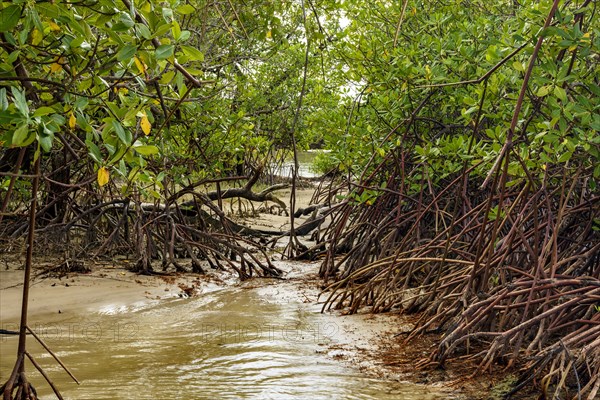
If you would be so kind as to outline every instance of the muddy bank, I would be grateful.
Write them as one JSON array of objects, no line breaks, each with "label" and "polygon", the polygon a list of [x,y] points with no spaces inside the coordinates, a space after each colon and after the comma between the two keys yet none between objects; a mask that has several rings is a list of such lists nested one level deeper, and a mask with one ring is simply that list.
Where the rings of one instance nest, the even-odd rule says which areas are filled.
[{"label": "muddy bank", "polygon": [[[134,274],[128,271],[132,261],[121,258],[101,262],[85,261],[82,268],[88,272],[65,272],[62,259],[42,258],[35,261],[31,288],[30,315],[31,327],[43,329],[57,321],[75,321],[85,315],[133,315],[168,304],[179,299],[202,299],[216,292],[231,289],[257,292],[261,297],[276,304],[300,304],[313,315],[320,314],[323,298],[319,298],[322,283],[317,276],[318,264],[311,263],[275,261],[284,272],[282,279],[258,279],[242,282],[230,271],[215,271],[207,268],[208,274],[173,274],[166,276],[147,276]],[[416,371],[414,365],[417,360],[424,358],[430,353],[438,339],[433,336],[419,338],[407,345],[402,340],[404,334],[413,329],[415,318],[391,314],[375,315],[366,314],[344,315],[344,310],[325,312],[330,329],[326,332],[328,340],[318,344],[315,354],[358,371],[363,376],[383,380],[389,384],[407,382],[416,383],[415,391],[420,388],[435,398],[477,399],[484,398],[498,398],[495,393],[508,375],[504,373],[497,383],[485,377],[477,380],[464,380],[471,371],[463,366],[449,370]],[[22,286],[22,260],[18,255],[4,258],[4,265],[0,271],[0,328],[13,330],[17,328]],[[286,231],[289,227],[289,216],[261,212],[236,219],[252,226]],[[298,206],[307,206],[312,196],[312,190],[299,190]],[[242,203],[231,201],[229,216],[234,216]],[[283,199],[289,200],[289,190],[277,194]],[[182,259],[181,264],[189,264],[192,260]]]},{"label": "muddy bank", "polygon": [[[321,282],[317,277],[318,263],[278,262],[277,266],[284,271],[283,279],[256,279],[240,283],[236,276],[224,271],[212,272],[206,275],[182,274],[167,276],[141,276],[128,271],[126,262],[107,264],[87,262],[90,273],[42,274],[61,260],[37,262],[31,287],[30,324],[48,336],[67,321],[70,326],[81,320],[93,321],[94,330],[99,325],[98,316],[135,315],[186,298],[203,299],[218,291],[228,290],[255,291],[261,300],[255,306],[258,310],[265,301],[281,305],[303,304],[303,308],[312,315],[319,315],[322,307]],[[345,315],[343,311],[325,311],[321,318],[324,328],[319,334],[327,339],[318,343],[315,354],[355,370],[363,376],[387,382],[391,385],[418,385],[409,389],[422,394],[418,398],[444,398],[465,399],[498,398],[494,394],[506,379],[507,375],[494,381],[488,379],[462,380],[469,371],[463,368],[432,371],[415,371],[414,366],[415,361],[428,355],[435,343],[432,337],[420,338],[407,345],[402,343],[402,335],[413,328],[415,320],[409,317],[392,314],[363,314]],[[22,272],[17,263],[9,263],[0,273],[0,328],[13,330],[18,327]],[[58,341],[54,350],[61,351]],[[2,354],[3,360],[13,354]],[[9,371],[2,371],[4,378]]]},{"label": "muddy bank", "polygon": [[[31,303],[30,323],[60,355],[83,383],[81,387],[73,385],[34,342],[28,345],[64,391],[65,398],[96,398],[101,391],[106,398],[121,398],[122,390],[139,390],[141,382],[145,382],[139,398],[167,398],[177,384],[177,393],[198,398],[254,398],[309,398],[370,399],[435,399],[458,398],[442,388],[428,385],[416,385],[394,379],[383,379],[375,374],[362,352],[374,353],[373,339],[385,332],[386,324],[374,324],[372,319],[359,316],[339,316],[335,313],[321,314],[317,299],[319,291],[315,264],[277,262],[278,267],[285,271],[283,279],[258,279],[240,282],[222,271],[208,276],[176,275],[165,277],[141,277],[117,266],[90,266],[91,273],[36,278],[32,287],[35,301]],[[2,325],[14,329],[18,320],[18,269],[0,270]],[[1,359],[0,379],[5,380],[10,371],[16,337],[3,337],[0,343]],[[47,386],[30,371],[33,381],[44,399],[49,395]]]}]

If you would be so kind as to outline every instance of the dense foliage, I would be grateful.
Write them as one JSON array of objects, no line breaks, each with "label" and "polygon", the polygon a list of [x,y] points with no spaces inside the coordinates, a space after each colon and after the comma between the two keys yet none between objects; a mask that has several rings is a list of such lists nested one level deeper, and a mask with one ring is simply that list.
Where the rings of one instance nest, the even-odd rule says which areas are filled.
[{"label": "dense foliage", "polygon": [[[223,211],[212,200],[221,198],[221,183],[250,189],[262,172],[300,148],[320,147],[331,151],[319,155],[318,166],[337,180],[321,198],[342,200],[330,210],[334,221],[325,233],[328,252],[320,273],[334,282],[330,304],[383,311],[396,308],[424,314],[415,334],[433,327],[447,336],[429,362],[438,364],[466,351],[464,342],[477,341],[482,370],[498,360],[513,364],[529,356],[521,385],[543,375],[542,389],[566,397],[580,392],[592,399],[600,388],[599,317],[597,301],[600,288],[600,111],[600,24],[595,1],[363,1],[181,1],[127,0],[35,1],[15,0],[0,3],[0,227],[5,247],[28,231],[27,219],[32,197],[39,199],[36,221],[44,240],[69,253],[135,253],[139,271],[151,272],[152,257],[182,268],[174,258],[175,247],[184,247],[194,259],[194,270],[203,270],[195,256],[215,267],[225,264],[246,278],[254,272],[277,276],[278,270],[247,249],[262,247],[229,231]],[[201,206],[224,223],[218,231],[204,218],[197,219]],[[33,177],[41,171],[39,194]]]},{"label": "dense foliage", "polygon": [[[300,6],[291,2],[261,6],[254,4],[182,3],[156,4],[146,1],[22,2],[5,3],[2,12],[2,89],[0,93],[3,132],[2,143],[5,148],[25,147],[35,142],[35,151],[51,152],[67,149],[72,157],[85,158],[84,149],[96,166],[100,187],[116,176],[126,194],[134,182],[161,183],[158,173],[166,165],[175,168],[171,177],[182,183],[192,176],[219,176],[220,171],[236,169],[233,160],[263,162],[270,149],[277,151],[291,147],[289,133],[299,92],[306,37]],[[309,83],[323,93],[322,83]]]},{"label": "dense foliage", "polygon": [[436,352],[420,365],[442,365],[454,356],[476,351],[470,358],[479,362],[479,370],[487,370],[496,362],[522,366],[523,373],[512,393],[528,386],[537,377],[547,398],[595,398],[600,388],[600,336],[597,297],[600,292],[600,142],[599,21],[595,2],[453,2],[449,3],[406,1],[401,4],[369,3],[349,11],[351,33],[339,52],[349,62],[348,78],[361,84],[346,126],[346,135],[327,138],[335,147],[335,163],[352,178],[339,194],[347,200],[336,206],[326,238],[331,245],[321,269],[322,277],[334,279],[328,305],[356,310],[366,306],[377,312],[395,309],[422,314],[419,325],[409,338],[432,329],[445,335]]},{"label": "dense foliage", "polygon": [[[36,220],[50,234],[52,242],[79,248],[73,255],[95,247],[97,255],[107,249],[137,253],[142,271],[149,271],[149,259],[143,253],[157,253],[153,240],[170,241],[172,260],[175,242],[198,240],[169,231],[175,224],[186,225],[181,212],[169,228],[156,237],[157,226],[146,226],[138,217],[130,230],[132,210],[118,211],[134,202],[139,218],[143,202],[152,201],[170,207],[186,194],[195,196],[196,206],[204,204],[215,217],[224,217],[199,189],[194,195],[194,188],[214,189],[214,183],[227,181],[229,186],[256,183],[254,177],[290,156],[293,147],[306,148],[319,140],[318,120],[328,119],[320,102],[328,99],[331,109],[339,96],[328,76],[323,51],[336,35],[324,36],[324,30],[336,25],[338,4],[309,7],[295,2],[245,3],[118,1],[2,2],[0,29],[2,37],[0,73],[0,110],[2,154],[0,168],[3,196],[2,212],[11,218],[4,227],[5,235],[16,237],[26,231],[25,210],[31,195],[31,180],[18,174],[35,171],[34,163],[41,159],[41,205]],[[309,15],[329,15],[322,19],[305,18]],[[319,69],[311,66],[319,59]],[[165,219],[153,219],[161,225]]]}]

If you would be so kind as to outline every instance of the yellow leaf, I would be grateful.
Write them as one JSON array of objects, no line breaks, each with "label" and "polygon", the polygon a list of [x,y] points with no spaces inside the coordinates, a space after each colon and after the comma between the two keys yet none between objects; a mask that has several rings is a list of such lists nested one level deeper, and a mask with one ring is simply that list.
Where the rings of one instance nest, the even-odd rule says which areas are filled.
[{"label": "yellow leaf", "polygon": [[39,44],[43,39],[43,33],[38,30],[34,28],[34,29],[32,32],[32,44],[35,46]]},{"label": "yellow leaf", "polygon": [[50,26],[51,30],[55,31],[59,31],[61,30],[60,26],[55,23],[56,22],[50,21],[49,24],[49,28]]},{"label": "yellow leaf", "polygon": [[62,66],[60,64],[56,63],[52,63],[50,67],[51,72],[54,73],[58,72],[62,70]]},{"label": "yellow leaf", "polygon": [[108,169],[104,167],[102,167],[98,170],[98,174],[97,178],[99,186],[101,187],[108,183],[110,175]]},{"label": "yellow leaf", "polygon": [[73,112],[71,112],[69,118],[69,127],[72,129],[74,129],[76,125],[76,118]]},{"label": "yellow leaf", "polygon": [[266,38],[268,39],[272,38],[272,32],[270,29],[266,34]]},{"label": "yellow leaf", "polygon": [[145,115],[141,118],[140,125],[140,126],[145,135],[149,135],[151,130],[151,124],[146,115]]},{"label": "yellow leaf", "polygon": [[134,56],[134,61],[136,66],[140,73],[145,73],[147,69],[147,65],[141,60],[136,56]]}]

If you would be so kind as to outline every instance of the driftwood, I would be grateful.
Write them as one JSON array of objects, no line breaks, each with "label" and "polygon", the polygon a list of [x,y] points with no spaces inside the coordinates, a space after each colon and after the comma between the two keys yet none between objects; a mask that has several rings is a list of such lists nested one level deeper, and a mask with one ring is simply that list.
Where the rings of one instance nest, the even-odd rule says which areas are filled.
[{"label": "driftwood", "polygon": [[[206,193],[205,197],[212,201],[234,198],[243,198],[251,201],[262,202],[270,201],[275,203],[287,214],[287,205],[281,200],[272,194],[274,191],[286,189],[290,185],[286,183],[273,185],[259,192],[255,192],[252,190],[262,173],[264,166],[260,166],[255,169],[245,185],[240,188],[230,188],[223,191],[220,190],[219,182],[217,182],[217,190]],[[169,199],[174,200],[186,194],[194,192],[192,188],[184,188]],[[181,204],[184,208],[195,205],[196,201],[188,201]]]},{"label": "driftwood", "polygon": [[298,208],[294,214],[294,217],[297,218],[301,217],[303,215],[308,215],[312,213],[316,210],[319,210],[327,206],[324,204],[315,204],[309,206],[305,208]]},{"label": "driftwood", "polygon": [[[290,234],[289,230],[285,231],[277,230],[269,230],[252,228],[235,222],[229,218],[225,217],[224,222],[212,216],[207,212],[198,208],[191,202],[182,203],[182,213],[199,218],[206,224],[211,226],[219,230],[222,229],[224,224],[227,224],[228,229],[237,234],[251,236],[262,236],[267,235],[286,236]],[[314,212],[305,222],[295,229],[295,233],[300,236],[307,235],[323,223],[325,216]],[[150,203],[142,203],[141,206],[145,212],[163,212],[167,209],[164,204],[157,205]],[[115,208],[122,208],[122,205],[116,204]]]},{"label": "driftwood", "polygon": [[[226,217],[222,217],[222,220],[215,218],[205,211],[200,209],[197,201],[193,200],[178,204],[174,204],[169,207],[169,211],[173,213],[177,210],[188,217],[196,217],[202,220],[204,224],[211,226],[218,230],[223,229],[226,223],[227,229],[234,233],[246,236],[263,236],[267,235],[283,237],[290,235],[290,231],[284,231],[257,229],[239,224]],[[287,213],[287,208],[284,202],[273,195],[274,191],[287,188],[289,184],[277,184],[257,193],[252,191],[247,185],[242,188],[236,188],[228,189],[222,192],[213,191],[205,194],[208,199],[214,201],[219,200],[219,193],[221,199],[236,198],[242,198],[252,201],[271,201],[277,204]],[[295,218],[313,213],[304,223],[295,229],[295,234],[301,236],[307,235],[323,223],[325,216],[326,205],[320,204],[298,209],[294,215]],[[118,209],[128,208],[128,212],[133,212],[135,204],[126,200],[117,200],[106,204],[105,211],[111,208]],[[167,204],[141,203],[140,207],[145,213],[158,212],[163,213],[167,212]],[[97,205],[92,208],[96,210],[103,207]],[[77,221],[70,221],[71,225]]]},{"label": "driftwood", "polygon": [[[287,214],[287,205],[281,200],[272,194],[278,190],[286,189],[290,186],[286,183],[273,185],[260,192],[253,192],[249,186],[247,185],[241,188],[231,188],[219,193],[218,191],[213,191],[206,194],[209,199],[215,201],[219,199],[219,194],[221,199],[237,198],[241,198],[252,201],[261,202],[271,201],[275,203]],[[183,202],[183,206],[189,205],[194,202]]]}]

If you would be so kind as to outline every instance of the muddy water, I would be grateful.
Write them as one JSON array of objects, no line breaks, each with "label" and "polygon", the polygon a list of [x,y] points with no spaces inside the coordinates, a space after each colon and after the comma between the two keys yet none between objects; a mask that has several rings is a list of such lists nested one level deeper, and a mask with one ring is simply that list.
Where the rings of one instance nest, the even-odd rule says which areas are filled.
[{"label": "muddy water", "polygon": [[[81,387],[73,383],[31,338],[30,351],[47,370],[66,398],[73,399],[323,399],[431,399],[448,397],[437,396],[420,386],[371,379],[332,356],[331,348],[342,334],[334,316],[319,314],[316,306],[305,303],[300,295],[286,292],[286,285],[264,286],[243,285],[232,288],[221,289],[192,298],[140,303],[127,307],[107,306],[92,315],[50,320],[33,325],[81,381]],[[15,337],[0,337],[0,379],[3,383],[10,373],[17,342]],[[44,399],[54,398],[49,388],[29,366],[28,374]]]}]

